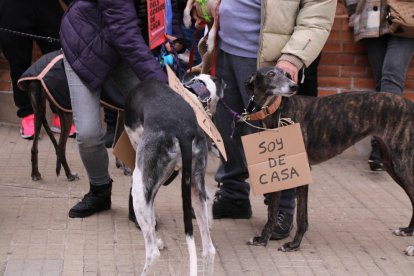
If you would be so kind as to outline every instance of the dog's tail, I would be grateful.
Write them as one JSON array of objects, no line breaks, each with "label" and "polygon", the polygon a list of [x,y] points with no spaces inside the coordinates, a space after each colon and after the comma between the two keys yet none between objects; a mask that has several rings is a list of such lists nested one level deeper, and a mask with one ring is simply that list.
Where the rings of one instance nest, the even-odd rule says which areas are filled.
[{"label": "dog's tail", "polygon": [[182,179],[181,183],[182,193],[183,210],[184,218],[184,224],[186,237],[190,260],[190,275],[196,275],[197,267],[197,260],[196,251],[193,233],[192,214],[191,210],[192,206],[191,199],[191,193],[192,171],[192,141],[184,138],[185,139],[180,139],[180,147],[182,159]]}]

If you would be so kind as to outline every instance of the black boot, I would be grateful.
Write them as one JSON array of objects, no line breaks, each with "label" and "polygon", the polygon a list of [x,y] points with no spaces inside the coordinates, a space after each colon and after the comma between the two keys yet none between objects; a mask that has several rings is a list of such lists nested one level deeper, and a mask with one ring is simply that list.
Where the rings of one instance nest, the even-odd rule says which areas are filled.
[{"label": "black boot", "polygon": [[135,224],[138,229],[140,229],[140,227],[137,221],[134,210],[133,206],[132,189],[133,188],[130,188],[129,199],[129,212],[128,216],[129,220]]},{"label": "black boot", "polygon": [[74,218],[82,218],[87,217],[97,212],[107,210],[111,208],[111,200],[112,180],[107,184],[99,186],[90,185],[90,190],[84,197],[80,202],[70,209],[69,213],[69,217]]}]

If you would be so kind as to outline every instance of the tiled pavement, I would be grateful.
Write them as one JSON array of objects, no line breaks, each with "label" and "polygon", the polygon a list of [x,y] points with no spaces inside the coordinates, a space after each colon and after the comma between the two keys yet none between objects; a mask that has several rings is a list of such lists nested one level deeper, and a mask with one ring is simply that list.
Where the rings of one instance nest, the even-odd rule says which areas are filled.
[{"label": "tiled pavement", "polygon": [[[312,174],[314,181],[310,188],[310,204],[309,208],[310,226],[299,251],[287,253],[276,251],[282,242],[270,241],[267,247],[254,247],[246,245],[246,240],[260,232],[267,216],[262,197],[252,196],[253,216],[250,220],[237,220],[225,219],[212,221],[212,237],[217,250],[214,275],[414,275],[414,257],[407,257],[402,252],[409,243],[414,244],[414,237],[397,237],[391,234],[393,229],[409,224],[411,206],[406,195],[384,172],[369,172],[365,157],[358,154],[354,148],[340,156],[313,168]],[[67,215],[69,208],[81,198],[88,188],[88,182],[73,139],[68,140],[68,159],[72,170],[78,172],[81,179],[76,182],[68,182],[64,176],[54,176],[55,156],[51,144],[44,134],[39,146],[40,170],[44,180],[33,183],[30,178],[30,154],[31,142],[20,139],[17,126],[0,124],[0,274],[9,276],[28,275],[139,275],[143,266],[145,254],[142,235],[127,218],[127,204],[130,179],[115,167],[114,158],[110,153],[110,169],[114,181],[112,210],[84,219],[70,219]],[[188,275],[188,258],[184,235],[179,185],[174,183],[161,189],[156,200],[156,207],[159,224],[158,232],[166,246],[150,275]],[[209,161],[207,180],[208,189],[213,195],[216,188],[213,176],[218,160],[212,156]],[[195,230],[199,258],[200,257],[200,241],[198,229]]]}]

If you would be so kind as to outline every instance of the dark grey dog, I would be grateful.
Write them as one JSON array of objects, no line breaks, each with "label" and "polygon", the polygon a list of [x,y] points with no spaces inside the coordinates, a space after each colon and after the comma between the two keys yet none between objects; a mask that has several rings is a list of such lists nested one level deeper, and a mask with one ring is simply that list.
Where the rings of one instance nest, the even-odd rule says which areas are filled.
[{"label": "dark grey dog", "polygon": [[[384,168],[389,174],[405,191],[414,208],[414,104],[408,100],[390,93],[364,92],[351,92],[318,98],[293,95],[297,87],[281,70],[273,67],[258,70],[247,82],[247,87],[254,96],[254,102],[260,107],[264,107],[270,103],[274,102],[276,97],[283,96],[280,106],[274,113],[263,119],[264,127],[273,128],[277,127],[279,118],[290,118],[295,122],[300,123],[308,158],[311,165],[318,164],[338,155],[351,146],[365,137],[370,135],[375,136],[380,143]],[[308,226],[307,204],[308,198],[308,185],[296,188],[297,194],[297,231],[293,241],[286,243],[279,249],[283,251],[292,251],[298,249]],[[271,235],[274,226],[280,198],[280,192],[270,194],[270,203],[268,207],[269,219],[263,229],[261,236],[253,238],[249,243],[253,245],[266,245]],[[414,212],[408,226],[395,230],[394,234],[402,236],[412,235],[414,228]],[[405,251],[407,255],[414,255],[414,247],[408,247]],[[327,122],[334,123],[329,126],[325,126]]]},{"label": "dark grey dog", "polygon": [[[204,273],[210,276],[213,272],[215,249],[210,236],[208,220],[207,197],[204,178],[206,170],[208,150],[206,135],[198,124],[194,111],[184,99],[167,85],[159,81],[149,80],[141,83],[130,94],[125,107],[125,128],[136,151],[136,159],[132,179],[132,194],[134,211],[139,225],[144,236],[146,252],[146,260],[142,274],[145,275],[150,267],[160,254],[159,250],[162,246],[162,241],[157,239],[155,231],[154,199],[161,185],[168,183],[175,177],[177,170],[182,169],[182,179],[181,183],[185,231],[190,260],[190,275],[197,275],[197,258],[193,234],[192,215],[191,209],[193,205],[199,227],[203,246],[203,253]],[[204,83],[210,93],[209,107],[212,114],[220,97],[223,93],[221,83],[207,75],[200,75],[195,78]]]}]

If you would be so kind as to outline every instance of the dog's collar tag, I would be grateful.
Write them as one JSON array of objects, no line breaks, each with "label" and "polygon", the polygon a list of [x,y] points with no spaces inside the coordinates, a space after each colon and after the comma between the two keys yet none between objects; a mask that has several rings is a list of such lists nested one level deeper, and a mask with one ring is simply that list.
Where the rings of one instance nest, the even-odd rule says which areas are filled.
[{"label": "dog's collar tag", "polygon": [[246,108],[245,109],[245,113],[243,114],[249,114],[255,112],[257,112],[261,108],[255,101],[254,97],[253,95],[250,99],[248,104]]}]

